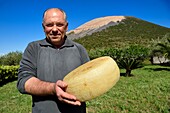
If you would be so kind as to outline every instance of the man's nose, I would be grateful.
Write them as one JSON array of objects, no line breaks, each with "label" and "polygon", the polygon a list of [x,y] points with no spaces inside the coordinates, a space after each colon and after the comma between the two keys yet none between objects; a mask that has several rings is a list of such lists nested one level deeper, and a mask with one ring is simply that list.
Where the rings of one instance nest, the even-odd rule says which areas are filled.
[{"label": "man's nose", "polygon": [[52,31],[57,31],[58,29],[57,25],[54,25],[52,29]]}]

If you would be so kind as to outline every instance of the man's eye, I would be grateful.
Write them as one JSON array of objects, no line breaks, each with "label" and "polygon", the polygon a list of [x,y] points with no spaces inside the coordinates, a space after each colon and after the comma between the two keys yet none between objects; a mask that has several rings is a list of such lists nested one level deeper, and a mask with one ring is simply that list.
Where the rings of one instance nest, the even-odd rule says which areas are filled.
[{"label": "man's eye", "polygon": [[46,24],[47,27],[52,27],[54,25],[52,24]]},{"label": "man's eye", "polygon": [[60,27],[64,26],[64,24],[57,24],[58,27]]}]

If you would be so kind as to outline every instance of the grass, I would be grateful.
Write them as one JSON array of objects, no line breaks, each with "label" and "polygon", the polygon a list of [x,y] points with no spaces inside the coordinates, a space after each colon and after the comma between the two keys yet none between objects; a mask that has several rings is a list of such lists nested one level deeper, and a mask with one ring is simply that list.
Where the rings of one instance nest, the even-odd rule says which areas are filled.
[{"label": "grass", "polygon": [[[156,66],[151,65],[153,66],[146,66],[142,68],[138,69],[132,71],[133,77],[127,77],[121,76],[120,80],[119,81],[113,88],[103,95],[99,97],[87,102],[87,107],[88,113],[124,113],[128,112],[137,113],[169,113],[170,111],[170,76],[169,71],[170,73],[170,67]],[[1,87],[0,88],[0,113],[30,113],[31,111],[31,97],[27,95],[23,95],[18,92],[16,88],[16,81],[9,83]],[[121,70],[122,74],[125,70]]]},{"label": "grass", "polygon": [[103,95],[95,99],[88,102],[87,105],[89,113],[120,113],[120,112],[124,113],[128,112],[141,113],[157,113],[155,112],[162,113],[168,113],[170,110],[170,76],[169,71],[170,73],[170,68],[166,68],[158,66],[146,66],[143,68],[135,70],[131,72],[136,76],[130,77],[121,77],[118,83],[110,91]]},{"label": "grass", "polygon": [[10,83],[9,83],[1,87],[0,88],[0,113],[29,113],[31,110],[31,96],[27,95],[20,94],[16,88],[16,84],[17,82],[15,81]]}]

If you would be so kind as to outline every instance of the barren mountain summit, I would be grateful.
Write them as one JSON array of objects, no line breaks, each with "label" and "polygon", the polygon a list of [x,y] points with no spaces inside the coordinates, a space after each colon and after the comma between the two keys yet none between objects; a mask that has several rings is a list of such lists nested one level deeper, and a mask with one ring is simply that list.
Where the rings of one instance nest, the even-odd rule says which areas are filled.
[{"label": "barren mountain summit", "polygon": [[87,35],[91,35],[92,33],[102,31],[102,30],[107,28],[108,27],[116,25],[124,19],[125,19],[125,16],[105,16],[107,17],[102,17],[94,19],[83,24],[77,28],[68,32],[67,31],[67,36],[71,39],[75,39],[83,37]]},{"label": "barren mountain summit", "polygon": [[86,31],[86,30],[99,28],[110,23],[110,22],[114,22],[115,23],[119,22],[124,19],[126,18],[123,16],[105,16],[107,17],[102,17],[94,19],[90,21],[89,21],[75,29],[76,30],[72,30],[69,32],[74,31],[75,34],[80,33],[82,31]]},{"label": "barren mountain summit", "polygon": [[75,28],[76,32],[75,33],[82,30],[82,29],[85,30],[97,28],[101,27],[108,24],[108,23],[113,22],[117,22],[123,20],[121,19],[125,19],[125,17],[123,16],[106,16],[108,17],[103,17],[95,19],[92,20],[82,25],[76,29]]}]

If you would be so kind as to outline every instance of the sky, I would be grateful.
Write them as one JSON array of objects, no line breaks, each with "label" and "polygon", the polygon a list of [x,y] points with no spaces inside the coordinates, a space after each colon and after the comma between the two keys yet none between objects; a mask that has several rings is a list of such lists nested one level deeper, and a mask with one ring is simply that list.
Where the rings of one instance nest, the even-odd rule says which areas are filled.
[{"label": "sky", "polygon": [[166,27],[170,28],[170,0],[0,0],[0,38],[1,42],[0,47],[0,55],[4,55],[10,52],[14,52],[18,51],[23,52],[29,43],[33,41],[44,39],[45,37],[42,26],[42,16],[45,10],[49,8],[54,8],[54,7],[63,9],[66,13],[69,24],[68,30],[72,30],[89,21],[96,18],[107,16],[133,16],[140,19],[156,24]]}]

